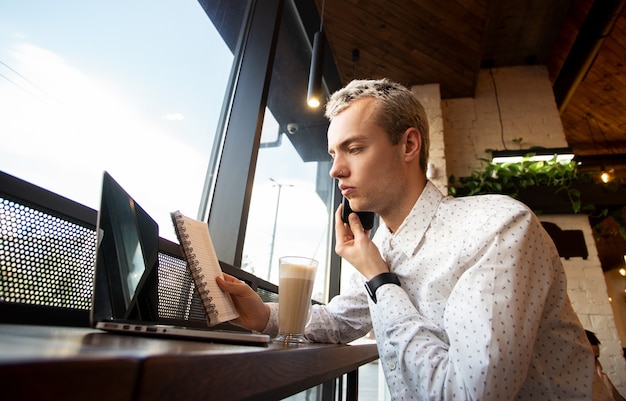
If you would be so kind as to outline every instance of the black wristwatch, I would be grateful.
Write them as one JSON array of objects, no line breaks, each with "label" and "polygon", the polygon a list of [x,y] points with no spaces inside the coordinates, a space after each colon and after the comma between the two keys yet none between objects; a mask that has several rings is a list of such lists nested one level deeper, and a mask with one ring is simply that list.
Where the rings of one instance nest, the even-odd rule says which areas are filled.
[{"label": "black wristwatch", "polygon": [[365,286],[367,291],[374,303],[377,303],[376,292],[379,287],[385,284],[393,284],[401,286],[398,276],[394,273],[390,272],[386,272],[378,275],[374,277],[370,280],[365,282]]}]

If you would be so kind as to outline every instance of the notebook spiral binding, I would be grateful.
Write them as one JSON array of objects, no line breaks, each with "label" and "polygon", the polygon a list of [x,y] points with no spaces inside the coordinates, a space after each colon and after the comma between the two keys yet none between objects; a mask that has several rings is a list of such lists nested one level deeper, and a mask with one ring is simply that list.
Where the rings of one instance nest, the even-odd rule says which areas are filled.
[{"label": "notebook spiral binding", "polygon": [[195,284],[200,299],[208,313],[216,316],[218,312],[208,289],[206,289],[206,285],[203,281],[204,276],[201,272],[198,261],[192,247],[190,245],[189,236],[186,232],[186,228],[180,212],[174,212],[175,229],[177,232],[186,262],[192,278]]}]

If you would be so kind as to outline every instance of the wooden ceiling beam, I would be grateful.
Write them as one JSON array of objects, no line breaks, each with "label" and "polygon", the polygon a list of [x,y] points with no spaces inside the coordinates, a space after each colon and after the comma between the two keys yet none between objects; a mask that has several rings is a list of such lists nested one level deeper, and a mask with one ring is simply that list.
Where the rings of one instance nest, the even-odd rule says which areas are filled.
[{"label": "wooden ceiling beam", "polygon": [[567,57],[553,86],[555,97],[559,111],[563,113],[569,101],[592,65],[605,39],[609,36],[612,29],[623,10],[626,0],[609,1],[601,0],[596,0],[593,5]]}]

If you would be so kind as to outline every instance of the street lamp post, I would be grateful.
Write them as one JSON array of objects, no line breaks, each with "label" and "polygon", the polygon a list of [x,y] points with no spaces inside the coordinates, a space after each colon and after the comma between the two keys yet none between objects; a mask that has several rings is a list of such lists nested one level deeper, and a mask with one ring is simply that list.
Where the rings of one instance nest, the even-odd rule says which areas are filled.
[{"label": "street lamp post", "polygon": [[290,184],[283,184],[278,182],[274,179],[270,177],[269,179],[278,187],[278,192],[275,213],[273,229],[271,244],[269,262],[267,280],[270,281],[271,272],[272,268],[273,260],[274,248],[276,232],[277,224],[277,220],[279,209],[282,188],[283,186],[292,187],[294,186]]}]

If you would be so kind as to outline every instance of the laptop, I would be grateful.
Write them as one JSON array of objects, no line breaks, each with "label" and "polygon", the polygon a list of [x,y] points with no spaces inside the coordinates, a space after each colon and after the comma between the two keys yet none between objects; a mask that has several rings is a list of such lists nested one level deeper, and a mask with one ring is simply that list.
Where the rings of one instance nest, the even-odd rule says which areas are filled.
[{"label": "laptop", "polygon": [[[162,336],[171,338],[194,339],[241,344],[266,345],[271,341],[268,335],[236,330],[227,330],[204,327],[197,327],[198,323],[189,321],[189,327],[177,320],[176,325],[162,323],[168,319],[159,318],[159,277],[158,273],[159,261],[159,226],[130,195],[105,171],[103,175],[101,198],[97,221],[97,238],[98,244],[96,253],[92,305],[90,312],[91,327],[107,331],[139,335]],[[181,298],[185,291],[181,287]]]}]

